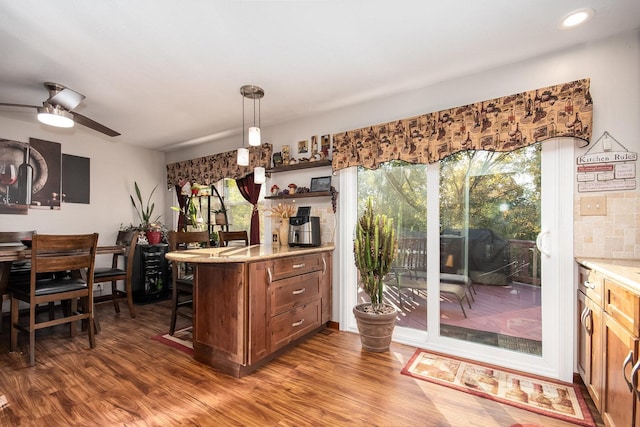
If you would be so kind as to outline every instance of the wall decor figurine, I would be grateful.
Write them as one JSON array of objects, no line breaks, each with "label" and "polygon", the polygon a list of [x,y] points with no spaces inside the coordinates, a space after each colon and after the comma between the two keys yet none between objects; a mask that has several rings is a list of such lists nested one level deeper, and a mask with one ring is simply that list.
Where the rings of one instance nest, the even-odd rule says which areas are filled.
[{"label": "wall decor figurine", "polygon": [[279,167],[283,165],[283,160],[282,153],[280,152],[275,152],[273,155],[273,167]]},{"label": "wall decor figurine", "polygon": [[298,141],[298,153],[302,154],[304,153],[308,153],[308,140]]},{"label": "wall decor figurine", "polygon": [[321,138],[320,145],[321,143],[320,150],[323,159],[328,159],[329,157],[330,148],[331,144],[331,136],[327,134],[328,135],[323,135]]}]

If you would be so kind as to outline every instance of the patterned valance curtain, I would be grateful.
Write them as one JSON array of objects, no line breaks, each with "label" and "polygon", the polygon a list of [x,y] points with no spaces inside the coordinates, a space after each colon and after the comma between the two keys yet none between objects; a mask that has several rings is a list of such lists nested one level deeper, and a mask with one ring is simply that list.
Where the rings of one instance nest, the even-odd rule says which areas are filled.
[{"label": "patterned valance curtain", "polygon": [[224,178],[237,179],[242,178],[249,174],[253,173],[254,167],[261,166],[266,168],[270,167],[273,148],[271,144],[265,143],[258,147],[249,147],[249,166],[237,166],[237,154],[236,150],[174,163],[167,165],[167,185],[169,189],[178,184],[181,177],[192,183],[197,183],[203,185],[211,185]]},{"label": "patterned valance curtain", "polygon": [[333,152],[332,169],[335,171],[352,166],[362,166],[369,169],[376,169],[382,162],[399,159],[412,163],[434,163],[451,154],[465,150],[512,151],[538,142],[557,137],[572,137],[581,139],[589,143],[592,131],[592,100],[589,90],[590,79],[583,79],[543,88],[387,123],[349,131],[333,135]]}]

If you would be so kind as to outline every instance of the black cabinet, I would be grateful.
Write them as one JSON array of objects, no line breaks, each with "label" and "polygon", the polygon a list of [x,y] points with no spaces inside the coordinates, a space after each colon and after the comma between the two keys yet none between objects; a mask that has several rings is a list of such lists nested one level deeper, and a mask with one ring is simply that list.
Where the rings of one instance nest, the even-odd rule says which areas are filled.
[{"label": "black cabinet", "polygon": [[170,283],[169,285],[170,276],[168,267],[168,263],[164,256],[168,250],[168,244],[158,244],[156,245],[137,245],[135,250],[132,283],[133,298],[135,303],[145,303],[167,299],[169,296]]}]

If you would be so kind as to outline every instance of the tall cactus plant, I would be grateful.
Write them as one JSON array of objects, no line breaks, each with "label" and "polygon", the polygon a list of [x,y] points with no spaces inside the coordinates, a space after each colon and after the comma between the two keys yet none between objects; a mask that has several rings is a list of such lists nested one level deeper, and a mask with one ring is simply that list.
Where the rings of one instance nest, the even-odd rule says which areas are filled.
[{"label": "tall cactus plant", "polygon": [[383,277],[389,273],[393,262],[397,255],[398,244],[392,218],[374,213],[372,198],[369,196],[366,208],[363,214],[358,220],[354,242],[354,252],[355,264],[360,274],[361,287],[370,298],[374,313],[382,309],[383,295]]}]

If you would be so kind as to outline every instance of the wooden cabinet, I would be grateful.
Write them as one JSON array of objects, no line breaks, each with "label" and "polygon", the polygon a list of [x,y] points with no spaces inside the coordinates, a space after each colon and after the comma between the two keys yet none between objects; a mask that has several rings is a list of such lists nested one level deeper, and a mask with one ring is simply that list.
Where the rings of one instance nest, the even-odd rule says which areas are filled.
[{"label": "wooden cabinet", "polygon": [[602,297],[602,279],[590,270],[580,267],[579,271],[580,277],[578,293],[578,314],[579,318],[577,339],[578,349],[577,353],[578,359],[577,367],[597,409],[602,412],[601,398],[602,400],[604,359],[603,344],[603,310],[601,305]]},{"label": "wooden cabinet", "polygon": [[633,389],[637,387],[637,371],[633,367],[638,361],[638,334],[640,323],[638,318],[640,314],[639,297],[631,291],[609,279],[605,279],[604,287],[605,327],[605,377],[602,415],[606,426],[634,426],[634,410],[637,414],[640,409],[636,404],[637,399]]},{"label": "wooden cabinet", "polygon": [[578,301],[578,335],[577,364],[578,370],[596,406],[601,414],[606,426],[613,427],[640,426],[640,411],[638,387],[640,318],[640,297],[637,292],[597,272],[580,266],[579,270]]},{"label": "wooden cabinet", "polygon": [[631,372],[634,364],[637,359],[638,338],[633,335],[610,315],[605,313],[605,345],[606,351],[604,383],[604,391],[601,414],[606,426],[615,427],[634,426],[634,411],[639,410],[635,404],[636,397],[631,388]]},{"label": "wooden cabinet", "polygon": [[319,330],[331,319],[331,251],[318,250],[318,252],[278,257],[262,261],[220,263],[216,264],[196,264],[194,307],[194,358],[222,371],[240,377],[252,371]]}]

